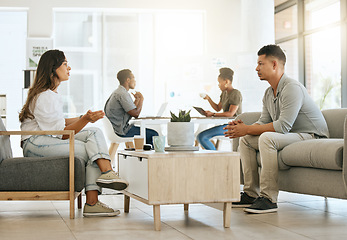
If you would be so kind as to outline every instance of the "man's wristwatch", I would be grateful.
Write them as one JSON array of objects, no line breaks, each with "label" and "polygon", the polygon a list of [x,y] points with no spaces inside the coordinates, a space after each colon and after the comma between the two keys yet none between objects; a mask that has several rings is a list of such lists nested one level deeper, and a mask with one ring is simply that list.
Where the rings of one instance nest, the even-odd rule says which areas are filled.
[{"label": "man's wristwatch", "polygon": [[213,117],[215,117],[216,113],[213,113]]}]

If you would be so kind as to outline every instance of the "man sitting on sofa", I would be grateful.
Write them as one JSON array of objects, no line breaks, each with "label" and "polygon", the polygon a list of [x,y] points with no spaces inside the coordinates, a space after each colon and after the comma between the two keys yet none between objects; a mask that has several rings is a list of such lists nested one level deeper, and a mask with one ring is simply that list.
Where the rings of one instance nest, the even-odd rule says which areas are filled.
[{"label": "man sitting on sofa", "polygon": [[[263,107],[261,115],[258,121],[252,125],[246,125],[241,120],[230,122],[226,129],[225,135],[231,138],[242,137],[240,140],[240,152],[244,178],[244,188],[239,202],[231,204],[234,207],[246,207],[243,211],[251,213],[268,213],[277,211],[277,199],[279,190],[278,185],[278,165],[277,152],[286,146],[294,142],[323,137],[328,137],[328,129],[324,117],[309,95],[305,87],[297,81],[290,78],[284,74],[284,68],[286,61],[286,56],[280,47],[276,45],[266,45],[258,51],[258,64],[256,70],[260,79],[268,82],[270,86],[265,92],[263,99]],[[261,168],[259,179],[258,165],[256,156],[259,150]]]},{"label": "man sitting on sofa", "polygon": [[[124,69],[117,73],[117,78],[120,84],[118,88],[113,92],[107,101],[105,105],[104,110],[106,116],[111,122],[113,127],[116,134],[122,137],[132,137],[136,135],[140,135],[140,127],[135,126],[129,124],[129,120],[133,117],[138,118],[141,112],[144,98],[140,92],[136,92],[133,96],[135,97],[134,103],[129,92],[128,93],[129,89],[134,89],[136,85],[135,77],[132,72],[128,69]],[[152,136],[158,136],[157,132],[151,129],[146,129],[146,143],[152,145]]]}]

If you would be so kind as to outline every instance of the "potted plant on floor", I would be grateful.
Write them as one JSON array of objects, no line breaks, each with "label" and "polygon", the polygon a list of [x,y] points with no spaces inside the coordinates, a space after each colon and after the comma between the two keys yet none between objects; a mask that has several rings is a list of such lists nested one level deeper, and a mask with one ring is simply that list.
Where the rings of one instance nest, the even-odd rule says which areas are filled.
[{"label": "potted plant on floor", "polygon": [[171,116],[171,120],[168,124],[168,128],[167,129],[168,133],[167,138],[168,136],[168,145],[172,147],[181,147],[185,146],[190,147],[194,145],[194,139],[195,141],[194,132],[194,124],[189,120],[191,120],[190,113],[190,109],[188,112],[181,110],[179,110],[179,115],[177,116],[173,113],[170,111]]}]

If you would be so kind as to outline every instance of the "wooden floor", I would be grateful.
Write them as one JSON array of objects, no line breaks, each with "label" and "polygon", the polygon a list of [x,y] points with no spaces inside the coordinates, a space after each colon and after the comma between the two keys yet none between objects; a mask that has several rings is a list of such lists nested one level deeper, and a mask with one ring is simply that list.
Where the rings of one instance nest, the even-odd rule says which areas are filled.
[{"label": "wooden floor", "polygon": [[184,212],[183,205],[167,205],[161,207],[161,232],[153,231],[153,212],[152,207],[132,199],[130,205],[130,213],[124,214],[123,195],[102,195],[99,199],[110,206],[121,210],[121,215],[116,217],[100,218],[83,218],[81,210],[76,210],[76,220],[69,219],[69,203],[65,201],[36,201],[28,202],[6,201],[0,202],[0,240],[38,240],[43,239],[58,240],[79,239],[83,240],[96,239],[106,240],[111,239],[195,239],[200,240],[209,239],[213,240],[222,239],[238,239],[242,240],[253,239],[296,239],[334,239],[338,240],[347,239],[347,200],[327,199],[318,197],[281,192],[279,198],[279,209],[277,213],[257,215],[244,213],[242,209],[233,209],[231,215],[231,228],[223,228],[223,212],[217,208],[223,209],[220,203],[212,207],[201,204],[190,205],[188,214]]}]

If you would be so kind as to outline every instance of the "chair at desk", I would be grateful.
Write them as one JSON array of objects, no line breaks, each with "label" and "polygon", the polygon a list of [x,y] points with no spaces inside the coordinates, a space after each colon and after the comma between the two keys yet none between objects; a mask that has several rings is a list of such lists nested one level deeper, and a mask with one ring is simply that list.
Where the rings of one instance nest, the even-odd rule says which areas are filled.
[{"label": "chair at desk", "polygon": [[216,136],[211,139],[212,140],[216,140],[215,146],[217,150],[220,150],[222,140],[223,141],[229,141],[231,145],[231,151],[233,151],[233,139],[227,138],[229,137],[221,136]]},{"label": "chair at desk", "polygon": [[119,136],[115,133],[111,123],[107,117],[104,117],[102,120],[106,136],[109,140],[111,143],[110,147],[109,148],[109,154],[111,158],[111,162],[112,166],[113,166],[115,155],[118,148],[119,144],[124,142],[127,148],[134,148],[133,139],[135,138],[131,137],[121,137]]}]

